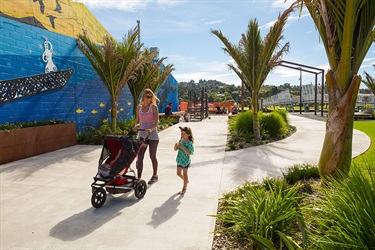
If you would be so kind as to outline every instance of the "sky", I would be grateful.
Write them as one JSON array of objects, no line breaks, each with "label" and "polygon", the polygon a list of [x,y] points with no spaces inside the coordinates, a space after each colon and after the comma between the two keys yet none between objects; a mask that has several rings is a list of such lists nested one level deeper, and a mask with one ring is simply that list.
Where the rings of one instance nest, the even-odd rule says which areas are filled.
[{"label": "sky", "polygon": [[[242,34],[246,32],[249,21],[253,19],[257,19],[261,32],[261,37],[264,38],[280,13],[290,6],[293,1],[275,0],[73,0],[84,4],[115,39],[120,40],[128,31],[137,27],[137,20],[140,20],[140,39],[145,47],[158,47],[160,57],[167,57],[164,64],[173,64],[175,69],[172,73],[178,82],[184,82],[204,80],[216,80],[229,84],[241,85],[240,79],[234,72],[228,69],[227,63],[234,63],[230,56],[223,52],[223,44],[216,36],[212,34],[210,30],[220,30],[231,43],[238,44]],[[329,66],[323,45],[320,41],[319,35],[307,11],[303,10],[301,14],[297,11],[290,15],[283,32],[284,38],[280,44],[290,43],[289,53],[285,54],[281,59],[291,62],[327,70]],[[315,83],[315,74],[307,73],[279,66],[268,75],[265,85],[281,85],[287,82],[296,85],[300,84],[300,75],[302,75],[302,85]],[[359,72],[362,76],[364,70],[375,77],[375,66],[375,48],[374,43],[369,50]],[[318,83],[320,83],[321,75],[318,75]]]}]

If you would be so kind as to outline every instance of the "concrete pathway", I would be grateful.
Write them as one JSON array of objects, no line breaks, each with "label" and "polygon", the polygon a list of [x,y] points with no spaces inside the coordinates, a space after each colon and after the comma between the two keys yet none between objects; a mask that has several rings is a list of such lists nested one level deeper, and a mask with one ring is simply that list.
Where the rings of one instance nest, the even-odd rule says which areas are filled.
[{"label": "concrete pathway", "polygon": [[[237,151],[225,152],[227,136],[227,116],[214,116],[201,122],[188,123],[175,125],[160,133],[161,140],[158,148],[159,170],[159,182],[149,187],[144,198],[138,201],[133,192],[125,194],[109,195],[103,207],[96,209],[91,206],[91,188],[92,178],[96,172],[102,146],[86,146],[78,145],[11,163],[0,165],[0,249],[211,249],[215,219],[210,216],[216,213],[218,199],[223,192],[233,189],[246,180],[258,180],[268,176],[280,175],[282,170],[295,163],[308,162],[317,163],[324,135],[324,122],[291,115],[291,123],[297,127],[297,132],[292,136],[284,140],[266,145]],[[176,175],[174,143],[178,140],[180,132],[178,126],[191,126],[195,139],[195,152],[189,173],[190,181],[187,192],[184,197],[177,194],[181,190],[182,182]],[[359,154],[367,149],[370,144],[369,138],[357,130],[354,135],[354,155]],[[150,160],[146,156],[143,177],[147,182],[152,173]]]}]

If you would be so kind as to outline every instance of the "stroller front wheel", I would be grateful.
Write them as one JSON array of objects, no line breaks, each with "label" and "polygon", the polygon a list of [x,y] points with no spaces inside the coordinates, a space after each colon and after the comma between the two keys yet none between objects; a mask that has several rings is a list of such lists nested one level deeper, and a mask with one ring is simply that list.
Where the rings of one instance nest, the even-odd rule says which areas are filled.
[{"label": "stroller front wheel", "polygon": [[139,199],[143,198],[147,190],[147,185],[145,181],[144,180],[140,180],[136,182],[134,188],[135,196]]},{"label": "stroller front wheel", "polygon": [[99,188],[95,190],[92,195],[91,202],[94,208],[100,208],[105,203],[107,195],[106,191],[102,188]]}]

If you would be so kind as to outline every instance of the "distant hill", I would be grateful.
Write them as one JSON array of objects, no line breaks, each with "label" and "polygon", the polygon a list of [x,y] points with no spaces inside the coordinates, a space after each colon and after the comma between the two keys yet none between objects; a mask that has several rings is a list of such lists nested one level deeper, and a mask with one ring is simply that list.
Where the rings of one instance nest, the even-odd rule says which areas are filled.
[{"label": "distant hill", "polygon": [[[241,86],[236,86],[233,84],[228,84],[215,80],[201,80],[197,83],[193,81],[187,82],[179,82],[179,97],[180,101],[192,101],[197,100],[201,94],[202,87],[205,87],[208,94],[208,102],[216,102],[233,101],[239,103],[241,102]],[[283,85],[277,86],[266,85],[261,88],[260,94],[260,98],[266,98],[276,94],[283,91],[288,88],[290,89],[291,95],[299,95],[299,86],[291,86],[288,82]],[[244,87],[244,91],[245,105],[248,106],[250,99],[250,94],[246,87]]]},{"label": "distant hill", "polygon": [[[205,87],[208,94],[208,102],[216,102],[233,101],[239,103],[241,102],[241,86],[236,86],[233,84],[230,85],[216,80],[200,80],[197,84],[193,81],[187,82],[179,82],[178,86],[179,90],[179,97],[180,101],[197,101],[201,93],[202,87]],[[277,94],[287,89],[289,89],[291,96],[300,96],[300,89],[299,85],[290,85],[290,83],[285,83],[282,85],[277,86],[269,85],[265,85],[261,87],[259,98],[264,99]],[[244,95],[245,101],[245,106],[248,106],[250,102],[250,95],[249,91],[244,87],[245,91]],[[362,93],[370,93],[370,89],[360,89],[359,92]]]}]

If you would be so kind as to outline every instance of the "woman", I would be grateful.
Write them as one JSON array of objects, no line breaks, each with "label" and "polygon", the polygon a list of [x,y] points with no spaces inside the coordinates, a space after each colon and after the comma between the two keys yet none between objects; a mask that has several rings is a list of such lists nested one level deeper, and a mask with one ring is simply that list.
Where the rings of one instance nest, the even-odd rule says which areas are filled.
[{"label": "woman", "polygon": [[157,99],[154,93],[149,89],[145,89],[143,92],[140,104],[137,108],[136,123],[133,129],[135,132],[138,128],[146,130],[144,131],[138,131],[138,138],[145,138],[149,134],[148,140],[146,146],[141,148],[137,160],[137,166],[138,178],[141,178],[143,169],[143,161],[145,152],[148,146],[149,148],[149,154],[152,162],[153,170],[153,174],[148,184],[152,184],[158,181],[158,176],[157,172],[158,168],[158,163],[156,155],[159,139],[157,128],[159,121],[159,113],[156,104]]}]

